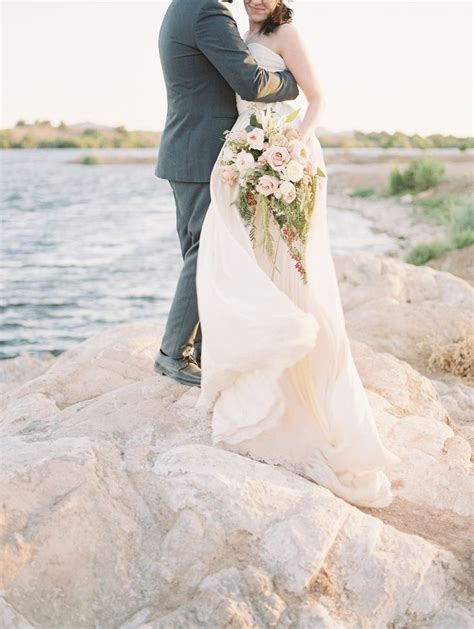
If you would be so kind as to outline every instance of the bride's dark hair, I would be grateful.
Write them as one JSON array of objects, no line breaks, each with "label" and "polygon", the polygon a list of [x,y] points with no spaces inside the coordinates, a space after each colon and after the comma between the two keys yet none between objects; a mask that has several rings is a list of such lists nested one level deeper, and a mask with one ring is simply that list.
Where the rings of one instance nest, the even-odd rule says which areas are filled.
[{"label": "bride's dark hair", "polygon": [[268,18],[264,21],[259,31],[262,34],[268,34],[273,32],[277,30],[280,25],[291,22],[293,15],[293,10],[285,4],[284,0],[279,0],[275,8]]},{"label": "bride's dark hair", "polygon": [[[264,34],[270,34],[276,30],[283,24],[291,22],[293,17],[293,10],[285,4],[284,0],[279,0],[275,8],[267,19],[263,23],[259,30],[259,33]],[[232,4],[233,0],[223,0]]]}]

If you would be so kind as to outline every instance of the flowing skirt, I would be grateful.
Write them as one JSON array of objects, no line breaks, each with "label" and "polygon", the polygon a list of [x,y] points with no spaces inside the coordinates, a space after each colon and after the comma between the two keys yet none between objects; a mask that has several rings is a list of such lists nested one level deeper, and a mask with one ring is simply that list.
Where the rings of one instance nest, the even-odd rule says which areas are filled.
[{"label": "flowing skirt", "polygon": [[[212,444],[272,464],[279,464],[329,489],[338,496],[356,505],[374,507],[387,506],[392,500],[391,486],[383,469],[399,461],[381,442],[369,402],[352,357],[330,246],[326,212],[327,173],[319,140],[313,135],[310,145],[313,164],[326,173],[319,181],[306,246],[307,284],[303,283],[276,224],[271,222],[274,253],[270,260],[262,245],[263,233],[258,215],[256,237],[253,243],[234,202],[238,196],[238,185],[230,186],[220,181],[219,155],[211,176],[211,202],[202,226],[196,273],[197,296],[202,336],[201,364],[202,372],[201,388],[195,407],[207,409],[212,419]],[[233,130],[246,128],[251,111],[240,113]],[[277,115],[292,112],[288,103],[278,103]]]}]

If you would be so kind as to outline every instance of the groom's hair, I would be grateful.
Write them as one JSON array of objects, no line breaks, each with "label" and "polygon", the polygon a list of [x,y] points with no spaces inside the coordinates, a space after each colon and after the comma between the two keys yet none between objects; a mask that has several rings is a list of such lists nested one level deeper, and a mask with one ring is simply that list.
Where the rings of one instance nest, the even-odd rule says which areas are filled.
[{"label": "groom's hair", "polygon": [[[272,13],[262,24],[259,30],[259,33],[264,34],[268,34],[274,32],[281,25],[292,21],[293,14],[293,10],[285,4],[284,0],[280,0]],[[231,4],[234,0],[222,0]]]}]

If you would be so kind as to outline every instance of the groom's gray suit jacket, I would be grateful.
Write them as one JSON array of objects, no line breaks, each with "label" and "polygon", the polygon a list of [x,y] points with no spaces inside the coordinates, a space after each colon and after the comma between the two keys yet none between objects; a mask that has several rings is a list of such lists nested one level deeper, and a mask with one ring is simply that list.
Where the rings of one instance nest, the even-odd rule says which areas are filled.
[{"label": "groom's gray suit jacket", "polygon": [[230,11],[217,0],[173,0],[166,13],[159,33],[159,51],[167,93],[167,114],[165,127],[162,135],[155,172],[157,177],[172,181],[195,182],[209,182],[212,169],[223,144],[223,131],[232,127],[238,115],[234,93],[249,101],[271,102],[295,99],[298,95],[298,87],[291,73],[286,71],[273,73],[259,67],[240,36],[236,23]]}]

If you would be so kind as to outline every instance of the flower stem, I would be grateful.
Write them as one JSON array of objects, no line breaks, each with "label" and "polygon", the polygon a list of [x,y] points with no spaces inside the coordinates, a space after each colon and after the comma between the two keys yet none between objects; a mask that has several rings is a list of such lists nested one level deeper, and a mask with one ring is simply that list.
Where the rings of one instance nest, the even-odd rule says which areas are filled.
[{"label": "flower stem", "polygon": [[[273,281],[274,271],[276,267],[276,260],[278,249],[280,243],[281,237],[280,233],[279,235],[277,245],[274,258],[273,261],[272,271],[271,278]],[[277,270],[279,270],[278,268]]]}]

